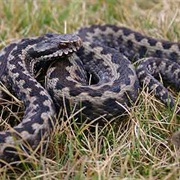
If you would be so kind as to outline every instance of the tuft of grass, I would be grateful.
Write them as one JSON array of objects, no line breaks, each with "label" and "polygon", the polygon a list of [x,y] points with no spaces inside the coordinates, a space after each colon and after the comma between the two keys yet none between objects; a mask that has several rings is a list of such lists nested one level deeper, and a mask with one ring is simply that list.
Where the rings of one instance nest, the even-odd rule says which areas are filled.
[{"label": "tuft of grass", "polygon": [[[39,144],[40,150],[32,152],[25,160],[21,160],[21,165],[13,167],[10,163],[0,169],[0,179],[87,179],[180,179],[179,160],[179,154],[169,140],[171,134],[179,129],[179,116],[175,113],[179,110],[175,107],[174,112],[165,107],[150,94],[142,89],[136,102],[133,107],[127,110],[127,115],[124,121],[120,119],[105,122],[103,126],[98,123],[98,119],[91,122],[78,122],[73,113],[70,117],[59,117],[54,131],[49,144],[45,149],[41,148],[43,142]],[[150,1],[138,0],[102,0],[98,1],[92,0],[52,0],[33,1],[27,0],[0,0],[0,49],[8,44],[11,40],[28,36],[33,36],[42,34],[46,32],[71,33],[75,31],[80,27],[92,24],[105,24],[107,23],[126,26],[143,33],[154,37],[168,39],[174,41],[179,41],[180,37],[180,4],[179,0],[154,0]],[[0,105],[2,109],[0,113],[0,124],[7,129],[9,120],[18,121],[23,114],[22,111],[23,106],[15,97],[10,100],[6,100],[0,99]],[[180,102],[180,93],[174,92],[177,104]],[[13,106],[17,106],[18,110],[14,111]]]}]

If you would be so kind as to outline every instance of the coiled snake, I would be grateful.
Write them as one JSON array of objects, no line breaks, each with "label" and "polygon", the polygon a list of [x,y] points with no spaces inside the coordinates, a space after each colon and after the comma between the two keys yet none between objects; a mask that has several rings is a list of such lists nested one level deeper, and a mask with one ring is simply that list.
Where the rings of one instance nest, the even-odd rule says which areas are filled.
[{"label": "coiled snake", "polygon": [[[174,105],[174,101],[171,95],[163,85],[157,79],[161,73],[163,80],[174,85],[178,92],[180,88],[180,44],[163,40],[159,40],[148,37],[124,27],[119,27],[112,25],[93,25],[89,27],[82,28],[73,35],[70,34],[62,35],[50,33],[40,37],[31,38],[27,38],[11,44],[0,51],[0,65],[1,69],[0,76],[0,81],[12,90],[13,93],[24,103],[25,111],[23,119],[21,123],[5,132],[0,132],[0,159],[9,162],[14,161],[17,156],[16,150],[19,148],[26,150],[26,142],[32,147],[32,149],[36,148],[42,138],[49,136],[54,126],[56,115],[56,107],[61,106],[65,102],[69,110],[72,105],[78,108],[85,107],[82,113],[86,116],[91,119],[99,116],[103,116],[108,119],[119,115],[123,112],[125,107],[133,105],[133,102],[137,99],[139,84],[145,84],[149,89],[154,91],[155,95],[164,103],[172,108]],[[53,62],[48,70],[46,77],[45,88],[35,79],[35,69],[44,68],[49,61]],[[131,62],[142,61],[135,70]]]}]

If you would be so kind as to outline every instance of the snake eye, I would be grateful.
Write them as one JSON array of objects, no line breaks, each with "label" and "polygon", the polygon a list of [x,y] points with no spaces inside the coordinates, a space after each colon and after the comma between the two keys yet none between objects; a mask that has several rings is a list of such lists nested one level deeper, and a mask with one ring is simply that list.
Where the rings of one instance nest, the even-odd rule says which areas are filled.
[{"label": "snake eye", "polygon": [[60,42],[59,44],[59,48],[66,48],[67,47],[67,43],[65,42]]}]

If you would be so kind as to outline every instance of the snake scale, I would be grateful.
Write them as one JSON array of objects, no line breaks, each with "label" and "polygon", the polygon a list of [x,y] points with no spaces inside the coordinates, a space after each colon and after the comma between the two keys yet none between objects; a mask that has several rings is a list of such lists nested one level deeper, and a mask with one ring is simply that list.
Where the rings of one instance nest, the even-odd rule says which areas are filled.
[{"label": "snake scale", "polygon": [[[0,51],[0,81],[8,87],[24,104],[25,110],[22,122],[6,131],[0,132],[0,160],[8,162],[15,161],[18,156],[17,149],[20,149],[27,153],[27,146],[35,149],[41,140],[49,136],[55,124],[57,109],[66,104],[69,111],[73,105],[78,109],[84,107],[82,114],[91,119],[102,116],[108,119],[115,117],[124,112],[126,107],[130,107],[137,98],[140,85],[145,85],[151,91],[166,105],[173,109],[175,103],[172,96],[164,86],[158,80],[161,76],[163,81],[172,84],[178,92],[180,88],[180,43],[156,39],[146,36],[127,28],[113,25],[93,25],[88,27],[84,27],[80,29],[74,34],[68,34],[62,35],[53,33],[49,33],[39,37],[30,38],[26,38],[10,44]],[[47,71],[44,85],[39,83],[35,77],[35,71],[46,67],[49,62],[52,62]],[[135,69],[131,62],[140,62]]]}]

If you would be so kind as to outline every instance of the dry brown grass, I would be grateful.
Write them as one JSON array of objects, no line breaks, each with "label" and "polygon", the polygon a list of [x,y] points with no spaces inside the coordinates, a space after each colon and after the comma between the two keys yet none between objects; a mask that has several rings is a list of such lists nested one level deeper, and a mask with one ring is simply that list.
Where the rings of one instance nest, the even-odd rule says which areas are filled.
[{"label": "dry brown grass", "polygon": [[[97,124],[86,122],[79,123],[73,116],[66,120],[62,117],[58,119],[56,130],[54,132],[50,143],[46,150],[34,152],[19,166],[15,167],[8,165],[0,169],[0,179],[103,179],[180,179],[180,171],[179,156],[174,147],[169,140],[171,134],[179,129],[179,123],[180,117],[176,115],[177,107],[172,111],[165,107],[150,94],[142,90],[135,105],[128,110],[128,116],[123,123],[114,120],[110,122],[105,123],[103,127]],[[99,1],[91,0],[86,1],[80,0],[56,0],[52,1],[48,0],[36,1],[14,0],[10,1],[0,0],[0,48],[9,43],[12,39],[27,36],[38,35],[48,31],[62,33],[66,32],[70,33],[83,26],[96,23],[103,24],[108,23],[126,26],[151,36],[159,38],[163,38],[175,41],[179,41],[180,37],[180,0],[153,0],[149,1],[139,0],[103,0]],[[8,121],[10,116],[18,121],[21,112],[12,112],[12,104],[20,106],[17,100],[11,101],[2,101],[0,105],[4,108],[0,113],[1,122]],[[180,97],[177,92],[173,92],[178,103]],[[4,119],[1,118],[4,113],[10,114]]]}]

